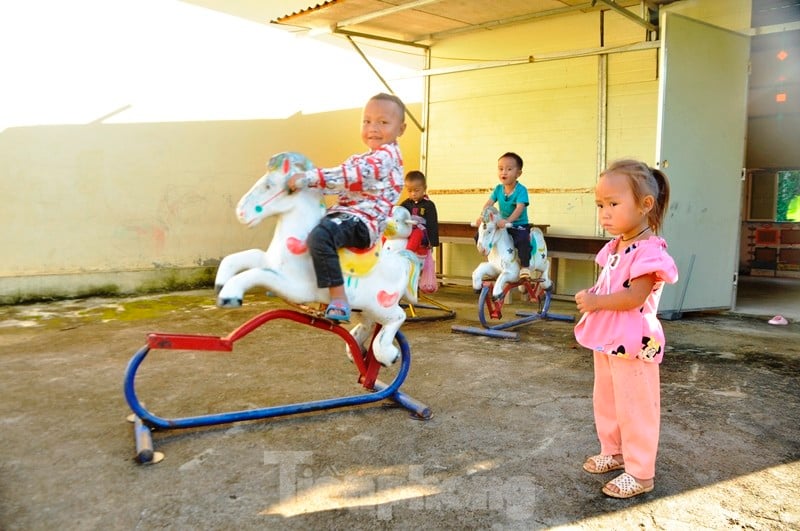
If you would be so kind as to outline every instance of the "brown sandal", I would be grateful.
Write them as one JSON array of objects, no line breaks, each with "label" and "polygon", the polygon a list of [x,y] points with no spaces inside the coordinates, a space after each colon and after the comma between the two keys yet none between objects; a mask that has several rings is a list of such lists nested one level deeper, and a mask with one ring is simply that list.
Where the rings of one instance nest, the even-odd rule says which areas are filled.
[{"label": "brown sandal", "polygon": [[[626,499],[654,490],[654,484],[647,487],[640,484],[634,477],[627,473],[623,473],[608,483],[603,487],[602,492],[608,496],[621,499]],[[617,487],[618,491],[609,490],[608,485],[613,485]]]},{"label": "brown sandal", "polygon": [[[583,465],[583,469],[589,473],[600,474],[624,468],[624,463],[619,462],[611,455],[604,455],[601,454],[589,457]],[[592,469],[587,466],[590,462],[594,464],[594,468]]]}]

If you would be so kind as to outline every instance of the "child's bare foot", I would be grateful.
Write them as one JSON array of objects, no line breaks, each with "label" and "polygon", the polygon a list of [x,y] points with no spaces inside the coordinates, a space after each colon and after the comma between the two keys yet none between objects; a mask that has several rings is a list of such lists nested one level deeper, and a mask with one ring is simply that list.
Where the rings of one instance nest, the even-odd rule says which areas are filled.
[{"label": "child's bare foot", "polygon": [[624,462],[621,454],[607,455],[598,454],[587,459],[583,465],[584,470],[590,473],[599,474],[624,468]]},{"label": "child's bare foot", "polygon": [[624,499],[629,498],[654,490],[654,477],[647,480],[636,478],[627,473],[624,473],[613,480],[609,482],[603,487],[602,492],[607,495],[616,498]]}]

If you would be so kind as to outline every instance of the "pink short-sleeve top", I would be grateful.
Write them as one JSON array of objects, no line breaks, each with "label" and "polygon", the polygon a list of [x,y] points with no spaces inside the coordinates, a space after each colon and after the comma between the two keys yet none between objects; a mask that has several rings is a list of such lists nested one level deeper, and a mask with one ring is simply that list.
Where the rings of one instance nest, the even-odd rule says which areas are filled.
[{"label": "pink short-sleeve top", "polygon": [[651,292],[641,307],[623,311],[601,310],[585,313],[575,327],[575,337],[579,344],[590,349],[622,358],[639,359],[649,362],[660,363],[664,355],[665,340],[663,329],[656,315],[664,283],[675,283],[678,279],[678,271],[673,259],[667,252],[667,245],[664,239],[657,236],[652,236],[645,240],[640,240],[616,253],[622,243],[619,237],[607,243],[597,255],[596,262],[603,267],[596,284],[589,291],[598,294],[610,294],[629,288],[631,280],[649,274],[655,275],[656,281]]}]

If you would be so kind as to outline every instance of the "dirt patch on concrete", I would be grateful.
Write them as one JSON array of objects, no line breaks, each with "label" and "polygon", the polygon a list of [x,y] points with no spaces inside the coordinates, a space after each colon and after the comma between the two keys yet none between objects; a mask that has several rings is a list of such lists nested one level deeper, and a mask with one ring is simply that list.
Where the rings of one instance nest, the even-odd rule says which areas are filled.
[{"label": "dirt patch on concrete", "polygon": [[[209,427],[155,432],[154,446],[167,457],[158,465],[135,464],[134,440],[122,388],[125,366],[150,332],[225,335],[255,314],[284,306],[280,301],[249,293],[242,310],[216,309],[211,290],[139,298],[83,300],[0,308],[0,409],[4,451],[0,463],[0,529],[264,528],[519,529],[558,527],[785,529],[800,526],[800,463],[800,324],[778,327],[732,315],[690,314],[665,324],[669,345],[662,371],[662,436],[654,492],[626,501],[608,499],[599,492],[603,482],[613,476],[590,476],[580,469],[584,458],[597,450],[591,411],[592,366],[589,353],[575,344],[570,323],[545,321],[523,327],[519,342],[452,333],[452,323],[478,326],[477,297],[468,289],[447,287],[435,298],[458,312],[455,321],[406,323],[403,328],[414,358],[403,391],[433,409],[431,421],[412,420],[407,411],[382,402],[341,409]],[[269,406],[360,393],[356,372],[338,337],[290,321],[273,321],[241,340],[231,353],[157,350],[149,355],[137,377],[137,394],[151,412],[171,418]],[[574,313],[574,304],[555,302],[551,311]],[[380,380],[391,380],[398,367],[381,370]]]}]

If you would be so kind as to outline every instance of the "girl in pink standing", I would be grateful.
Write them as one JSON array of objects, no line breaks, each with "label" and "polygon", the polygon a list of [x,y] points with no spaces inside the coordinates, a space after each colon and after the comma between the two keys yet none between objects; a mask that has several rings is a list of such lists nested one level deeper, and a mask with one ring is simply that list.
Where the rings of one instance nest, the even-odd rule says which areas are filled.
[{"label": "girl in pink standing", "polygon": [[666,241],[658,236],[669,201],[669,184],[665,174],[638,161],[622,160],[614,163],[600,175],[595,191],[599,220],[604,230],[616,237],[605,245],[595,259],[603,268],[595,286],[576,294],[577,309],[583,314],[575,329],[575,337],[580,344],[593,350],[595,374],[593,400],[595,423],[600,445],[600,453],[587,459],[582,468],[588,472],[597,474],[622,469],[626,471],[606,484],[602,490],[607,496],[627,498],[653,490],[660,423],[660,393],[659,364],[663,358],[665,343],[664,333],[656,314],[664,283],[676,283],[678,274],[674,261],[667,253]]}]

